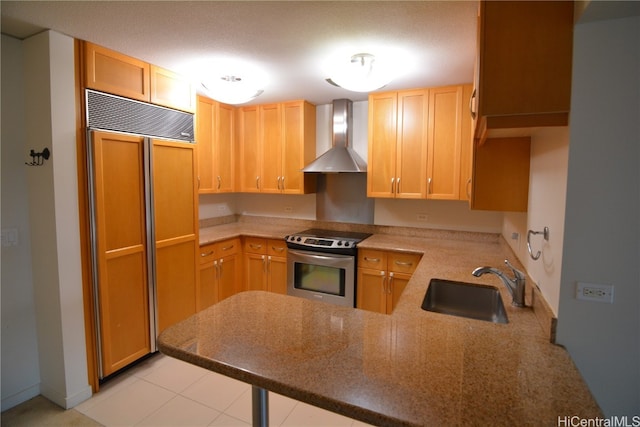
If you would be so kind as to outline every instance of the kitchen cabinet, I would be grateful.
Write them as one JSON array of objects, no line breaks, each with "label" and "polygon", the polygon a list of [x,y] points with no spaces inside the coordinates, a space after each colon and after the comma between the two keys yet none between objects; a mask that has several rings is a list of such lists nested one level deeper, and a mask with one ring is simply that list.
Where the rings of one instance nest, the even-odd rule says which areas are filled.
[{"label": "kitchen cabinet", "polygon": [[305,174],[300,171],[306,164],[315,158],[315,106],[304,101],[292,101],[283,103],[245,107],[239,108],[239,184],[241,192],[252,192],[296,194],[314,193],[316,178],[313,174]]},{"label": "kitchen cabinet", "polygon": [[185,76],[179,74],[154,65],[150,65],[150,85],[151,87],[150,100],[154,104],[194,113],[196,110],[196,91],[191,80]]},{"label": "kitchen cabinet", "polygon": [[392,312],[421,258],[421,254],[365,249],[360,249],[358,253],[357,308],[388,314]]},{"label": "kitchen cabinet", "polygon": [[420,89],[410,91],[375,93],[369,95],[368,136],[367,197],[420,199],[426,197],[427,183],[427,133],[429,98],[429,91]]},{"label": "kitchen cabinet", "polygon": [[466,184],[470,178],[471,134],[471,119],[466,111],[466,103],[471,97],[472,85],[457,85],[451,86],[405,91],[369,94],[369,134],[367,192],[368,197],[456,200],[467,199],[468,190],[460,191],[462,179]]},{"label": "kitchen cabinet", "polygon": [[487,138],[483,145],[475,144],[474,149],[471,208],[481,210],[508,211],[526,212],[528,208],[529,175],[530,163],[530,137],[514,137],[510,138]]},{"label": "kitchen cabinet", "polygon": [[241,282],[241,246],[240,239],[234,238],[215,243],[204,245],[200,247],[200,260],[199,271],[200,277],[198,293],[198,311],[206,308],[242,290]]},{"label": "kitchen cabinet", "polygon": [[286,294],[287,266],[287,248],[284,240],[259,238],[253,237],[245,237],[243,247],[245,263],[245,288],[248,290],[263,290],[277,293]]},{"label": "kitchen cabinet", "polygon": [[480,1],[478,21],[478,49],[476,66],[474,112],[477,116],[475,136],[481,143],[488,137],[517,136],[530,136],[531,128],[543,126],[567,126],[570,106],[573,26],[573,1]]},{"label": "kitchen cabinet", "polygon": [[84,87],[133,99],[152,103],[189,112],[195,112],[195,89],[191,81],[185,77],[173,72],[106,48],[89,42],[84,42]]},{"label": "kitchen cabinet", "polygon": [[153,202],[155,223],[156,277],[156,292],[158,332],[196,312],[196,306],[198,274],[197,256],[199,249],[198,224],[198,199],[196,179],[196,160],[194,144],[157,140],[153,140]]},{"label": "kitchen cabinet", "polygon": [[[474,148],[473,127],[473,122],[471,116],[465,111],[463,111],[462,120],[460,161],[459,200],[465,200],[469,201],[471,197],[471,188],[473,168],[473,152]],[[470,101],[472,96],[473,85],[463,85],[463,104]]]},{"label": "kitchen cabinet", "polygon": [[196,141],[197,145],[199,194],[206,194],[231,192],[235,190],[234,181],[235,177],[234,158],[234,124],[235,108],[202,96],[198,96],[196,112]]},{"label": "kitchen cabinet", "polygon": [[427,162],[427,198],[431,199],[458,200],[460,192],[460,178],[462,139],[463,101],[463,86],[453,86],[429,89],[428,141]]},{"label": "kitchen cabinet", "polygon": [[142,101],[150,102],[150,65],[142,61],[89,42],[84,42],[85,87]]}]

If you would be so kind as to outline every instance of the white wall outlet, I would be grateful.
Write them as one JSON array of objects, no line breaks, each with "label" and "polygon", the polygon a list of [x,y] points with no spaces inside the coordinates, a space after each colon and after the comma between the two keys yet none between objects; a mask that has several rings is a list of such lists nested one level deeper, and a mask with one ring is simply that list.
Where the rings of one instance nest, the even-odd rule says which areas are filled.
[{"label": "white wall outlet", "polygon": [[3,228],[1,231],[1,243],[2,247],[17,246],[19,242],[18,237],[18,228]]},{"label": "white wall outlet", "polygon": [[424,213],[418,213],[416,217],[417,221],[427,222],[428,220],[428,214]]},{"label": "white wall outlet", "polygon": [[614,287],[611,285],[598,284],[582,282],[577,282],[576,291],[576,299],[588,301],[608,303],[613,303],[613,293]]},{"label": "white wall outlet", "polygon": [[293,208],[291,206],[287,206],[285,207],[284,208],[284,212],[290,213],[293,212]]}]

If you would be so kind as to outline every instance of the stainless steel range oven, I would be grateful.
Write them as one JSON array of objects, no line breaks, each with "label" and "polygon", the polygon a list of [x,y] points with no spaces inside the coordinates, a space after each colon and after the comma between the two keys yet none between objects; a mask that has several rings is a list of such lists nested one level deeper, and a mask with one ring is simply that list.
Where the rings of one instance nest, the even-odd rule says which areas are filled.
[{"label": "stainless steel range oven", "polygon": [[356,278],[357,244],[371,235],[366,233],[346,232],[317,229],[310,229],[286,237],[288,249],[287,262],[287,294],[314,300],[322,301],[344,306],[355,307],[356,295]]}]

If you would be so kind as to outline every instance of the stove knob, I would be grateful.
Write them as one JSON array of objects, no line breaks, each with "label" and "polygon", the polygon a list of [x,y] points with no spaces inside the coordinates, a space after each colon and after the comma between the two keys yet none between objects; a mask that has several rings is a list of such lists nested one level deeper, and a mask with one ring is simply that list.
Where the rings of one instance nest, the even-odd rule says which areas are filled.
[{"label": "stove knob", "polygon": [[351,244],[351,242],[347,242],[349,241],[345,242],[345,247],[349,247]]},{"label": "stove knob", "polygon": [[301,237],[297,237],[296,241],[297,240],[299,242],[303,239]]}]

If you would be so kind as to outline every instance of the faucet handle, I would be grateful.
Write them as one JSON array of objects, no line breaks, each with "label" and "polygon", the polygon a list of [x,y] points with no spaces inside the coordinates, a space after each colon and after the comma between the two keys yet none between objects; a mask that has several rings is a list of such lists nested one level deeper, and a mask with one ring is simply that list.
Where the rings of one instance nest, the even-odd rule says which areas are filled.
[{"label": "faucet handle", "polygon": [[513,272],[516,279],[519,280],[523,281],[525,280],[525,276],[524,273],[517,269],[510,263],[508,259],[505,259],[505,263]]}]

